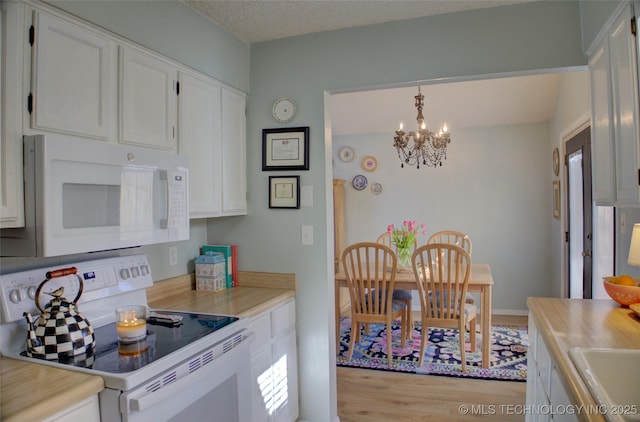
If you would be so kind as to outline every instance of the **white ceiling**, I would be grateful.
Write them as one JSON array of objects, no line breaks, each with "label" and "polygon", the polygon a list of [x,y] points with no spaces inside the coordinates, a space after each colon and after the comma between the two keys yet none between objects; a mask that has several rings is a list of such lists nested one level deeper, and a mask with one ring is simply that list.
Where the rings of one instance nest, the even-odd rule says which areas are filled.
[{"label": "white ceiling", "polygon": [[[428,129],[435,131],[445,123],[452,132],[461,127],[502,125],[541,122],[549,122],[553,115],[560,78],[560,74],[526,76],[428,85],[422,85],[421,90],[426,99],[423,113]],[[390,132],[403,121],[405,129],[412,130],[416,127],[417,110],[414,105],[414,98],[418,90],[417,86],[400,88],[331,95],[332,130],[335,135]]]},{"label": "white ceiling", "polygon": [[248,43],[253,43],[312,33],[434,15],[522,3],[533,0],[343,0],[259,0],[255,1],[241,0],[182,0],[185,4]]},{"label": "white ceiling", "polygon": [[[229,0],[181,0],[188,6],[246,42],[253,43],[324,31],[468,10],[509,5],[533,0],[335,0]],[[553,113],[560,75],[555,74],[461,82],[422,86],[425,97],[424,115],[429,129],[435,130],[445,122],[454,133],[456,127],[523,123],[549,121]],[[414,128],[416,113],[413,103],[418,88],[409,87],[332,95],[333,134],[376,133],[390,131],[403,120],[406,128]]]}]

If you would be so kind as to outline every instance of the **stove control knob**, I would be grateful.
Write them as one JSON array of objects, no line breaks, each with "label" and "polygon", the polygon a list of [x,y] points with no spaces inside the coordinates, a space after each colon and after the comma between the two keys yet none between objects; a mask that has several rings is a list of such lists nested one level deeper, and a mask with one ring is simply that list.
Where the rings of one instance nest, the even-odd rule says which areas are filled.
[{"label": "stove control knob", "polygon": [[149,268],[146,264],[141,266],[141,272],[143,276],[145,276],[149,274]]},{"label": "stove control knob", "polygon": [[131,270],[132,277],[136,278],[139,277],[140,273],[140,271],[138,267],[132,267]]},{"label": "stove control knob", "polygon": [[30,286],[27,290],[27,294],[30,299],[35,300],[36,291],[37,291],[36,287],[34,286]]},{"label": "stove control knob", "polygon": [[22,296],[20,291],[18,289],[14,289],[9,293],[9,297],[10,301],[14,303],[18,303],[22,300]]},{"label": "stove control knob", "polygon": [[124,268],[120,270],[120,275],[123,280],[130,278],[130,273],[128,268]]}]

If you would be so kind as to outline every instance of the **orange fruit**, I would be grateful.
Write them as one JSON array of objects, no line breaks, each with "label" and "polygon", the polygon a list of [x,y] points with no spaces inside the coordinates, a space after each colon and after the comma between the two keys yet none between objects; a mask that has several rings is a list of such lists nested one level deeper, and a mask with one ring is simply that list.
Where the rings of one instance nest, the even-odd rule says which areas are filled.
[{"label": "orange fruit", "polygon": [[635,282],[633,278],[631,276],[627,275],[622,275],[618,277],[617,276],[617,280],[616,284],[628,286],[635,286]]}]

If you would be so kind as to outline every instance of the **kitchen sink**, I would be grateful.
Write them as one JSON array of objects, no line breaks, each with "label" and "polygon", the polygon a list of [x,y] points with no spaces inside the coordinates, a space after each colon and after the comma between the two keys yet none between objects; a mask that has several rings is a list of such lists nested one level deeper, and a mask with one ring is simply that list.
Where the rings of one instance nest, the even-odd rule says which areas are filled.
[{"label": "kitchen sink", "polygon": [[594,399],[600,407],[608,421],[640,421],[640,349],[588,348],[573,348],[568,351],[572,361],[588,387]]}]

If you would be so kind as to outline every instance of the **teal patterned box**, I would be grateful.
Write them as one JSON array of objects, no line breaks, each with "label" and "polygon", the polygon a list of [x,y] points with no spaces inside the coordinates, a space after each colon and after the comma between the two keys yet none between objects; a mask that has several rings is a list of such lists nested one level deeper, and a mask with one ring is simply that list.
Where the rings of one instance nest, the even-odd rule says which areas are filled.
[{"label": "teal patterned box", "polygon": [[223,253],[207,252],[207,254],[198,256],[195,261],[196,289],[198,290],[215,291],[221,290],[226,288],[226,260]]}]

